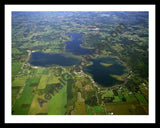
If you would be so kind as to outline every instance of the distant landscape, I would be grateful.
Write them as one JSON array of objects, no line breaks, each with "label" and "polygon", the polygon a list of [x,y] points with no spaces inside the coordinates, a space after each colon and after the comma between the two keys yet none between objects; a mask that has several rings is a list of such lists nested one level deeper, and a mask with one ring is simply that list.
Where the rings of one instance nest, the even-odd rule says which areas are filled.
[{"label": "distant landscape", "polygon": [[[149,50],[148,43],[148,12],[141,12],[101,11],[97,12],[91,11],[87,12],[79,11],[53,11],[29,12],[13,11],[12,14],[12,115],[148,115],[148,107],[149,99],[148,94],[149,86],[148,82],[149,78],[148,69]],[[77,71],[77,67],[81,64],[81,69]],[[120,24],[126,25],[121,29]],[[111,43],[106,39],[112,39]],[[92,53],[96,48],[96,53]]]}]

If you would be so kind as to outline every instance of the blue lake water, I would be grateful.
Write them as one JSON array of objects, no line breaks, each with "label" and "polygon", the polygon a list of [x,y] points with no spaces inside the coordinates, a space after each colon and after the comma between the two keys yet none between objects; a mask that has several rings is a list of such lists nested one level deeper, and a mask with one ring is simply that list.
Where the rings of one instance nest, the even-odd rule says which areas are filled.
[{"label": "blue lake water", "polygon": [[[89,73],[97,83],[105,87],[109,87],[114,85],[117,84],[121,84],[122,82],[111,76],[111,74],[114,75],[121,75],[125,73],[126,73],[126,67],[124,66],[123,65],[120,61],[115,58],[107,57],[101,57],[103,58],[98,58],[91,60],[93,63],[93,64],[84,68],[84,72]],[[100,64],[103,63],[112,64],[109,66],[104,66]]]},{"label": "blue lake water", "polygon": [[71,41],[64,42],[66,43],[66,50],[65,48],[66,52],[70,52],[75,55],[84,55],[88,54],[89,51],[92,51],[92,49],[82,48],[80,45],[84,43],[80,40],[82,37],[82,35],[78,33],[68,33],[66,34],[71,36]]},{"label": "blue lake water", "polygon": [[29,61],[30,63],[31,64],[35,66],[45,66],[43,67],[48,66],[55,65],[66,66],[70,66],[75,65],[80,62],[80,59],[75,58],[71,56],[70,57],[65,54],[52,54],[40,52],[35,52],[33,53],[32,53]]}]

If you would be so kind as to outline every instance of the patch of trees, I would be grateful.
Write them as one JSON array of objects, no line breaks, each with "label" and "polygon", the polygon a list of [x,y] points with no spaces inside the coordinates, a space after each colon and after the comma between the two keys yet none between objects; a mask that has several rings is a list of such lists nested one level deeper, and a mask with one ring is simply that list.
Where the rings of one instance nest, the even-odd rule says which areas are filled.
[{"label": "patch of trees", "polygon": [[104,103],[111,103],[113,101],[114,97],[104,97],[104,100],[103,98]]},{"label": "patch of trees", "polygon": [[12,54],[12,59],[14,60],[21,61],[21,62],[25,61],[26,57],[27,59],[27,54],[22,54],[24,53],[20,54]]},{"label": "patch of trees", "polygon": [[97,93],[99,103],[97,104],[101,104],[102,102],[102,97],[101,93]]},{"label": "patch of trees", "polygon": [[112,90],[115,96],[118,96],[118,94],[116,90]]},{"label": "patch of trees", "polygon": [[54,94],[54,90],[55,84],[47,84],[45,90],[46,95],[47,94],[52,93],[50,94]]},{"label": "patch of trees", "polygon": [[137,78],[133,77],[131,77],[128,81],[126,85],[126,86],[128,89],[129,90],[133,92],[136,92],[137,93],[140,89],[138,85],[140,84],[140,82]]},{"label": "patch of trees", "polygon": [[86,35],[85,39],[87,43],[82,44],[88,47],[96,47],[98,43],[99,44],[101,42],[102,36],[101,38],[100,34],[90,34]]},{"label": "patch of trees", "polygon": [[67,81],[67,100],[74,98],[73,97],[72,87],[75,85],[75,81],[71,79]]},{"label": "patch of trees", "polygon": [[128,62],[129,65],[134,73],[138,76],[142,78],[147,79],[148,77],[148,58],[147,57],[137,53],[133,53],[135,54],[130,55]]},{"label": "patch of trees", "polygon": [[122,101],[126,102],[126,98],[124,97],[123,96]]},{"label": "patch of trees", "polygon": [[91,97],[86,100],[85,99],[85,104],[87,104],[91,106],[95,106],[98,105],[97,102],[97,97],[95,96],[93,96]]},{"label": "patch of trees", "polygon": [[82,83],[82,87],[86,86],[88,84],[92,82],[90,80],[87,76],[84,81],[80,82]]},{"label": "patch of trees", "polygon": [[[139,77],[144,79],[148,79],[148,53],[147,49],[148,47],[148,43],[144,42],[143,41],[142,45],[139,45],[139,42],[131,40],[127,40],[127,38],[125,38],[121,37],[120,40],[123,45],[122,44],[123,50],[120,52],[115,51],[112,47],[112,44],[108,44],[108,46],[107,46],[109,51],[112,51],[112,54],[120,57],[121,59],[122,60],[126,62],[127,64],[135,74]],[[120,43],[119,40],[118,42]],[[139,52],[138,50],[139,48]]]},{"label": "patch of trees", "polygon": [[61,88],[64,87],[59,83],[55,83],[57,84],[47,84],[46,88],[45,88],[44,92],[47,94],[52,93],[50,94],[54,95],[54,91],[58,93]]}]

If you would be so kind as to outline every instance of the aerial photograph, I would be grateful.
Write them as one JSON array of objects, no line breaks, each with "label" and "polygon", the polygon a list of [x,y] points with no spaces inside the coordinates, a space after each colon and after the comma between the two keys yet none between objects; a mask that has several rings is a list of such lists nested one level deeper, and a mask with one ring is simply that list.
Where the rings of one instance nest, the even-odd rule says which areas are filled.
[{"label": "aerial photograph", "polygon": [[148,25],[149,19],[149,11],[12,11],[11,16],[11,31],[12,35],[11,50],[11,72],[12,76],[11,83],[11,102],[11,115],[94,115],[149,115],[149,29]]}]

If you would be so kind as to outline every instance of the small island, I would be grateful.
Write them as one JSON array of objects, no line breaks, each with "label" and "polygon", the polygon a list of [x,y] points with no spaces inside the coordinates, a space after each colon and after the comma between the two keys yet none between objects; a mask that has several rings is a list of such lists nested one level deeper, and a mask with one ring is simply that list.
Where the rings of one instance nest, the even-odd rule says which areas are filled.
[{"label": "small island", "polygon": [[101,62],[100,63],[100,64],[106,67],[108,67],[112,65],[113,64],[109,64]]}]

